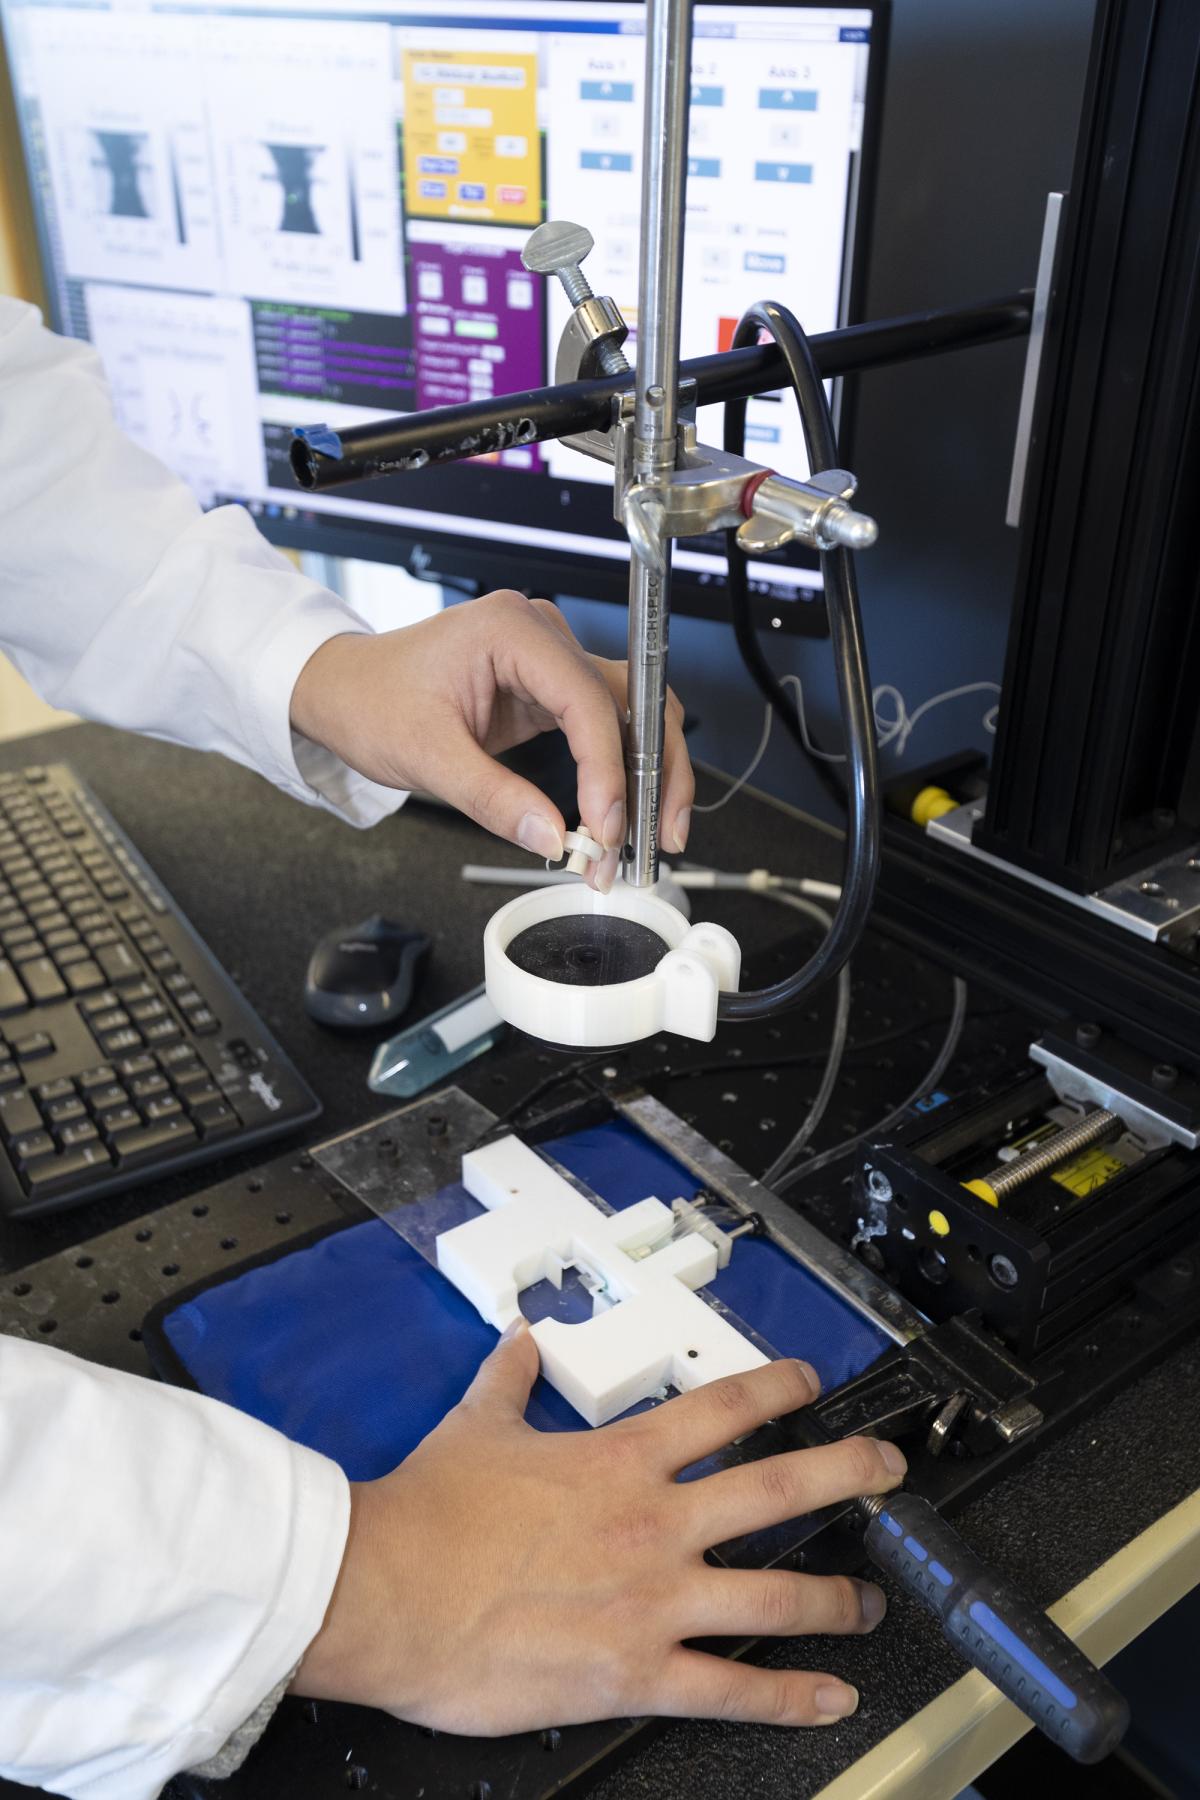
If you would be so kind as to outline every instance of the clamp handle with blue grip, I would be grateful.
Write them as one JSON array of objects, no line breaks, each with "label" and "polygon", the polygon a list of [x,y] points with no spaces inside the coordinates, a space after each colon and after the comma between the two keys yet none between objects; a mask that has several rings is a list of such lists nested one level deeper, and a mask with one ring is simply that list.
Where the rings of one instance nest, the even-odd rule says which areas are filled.
[{"label": "clamp handle with blue grip", "polygon": [[880,1498],[864,1497],[857,1505],[866,1518],[865,1543],[872,1560],[935,1614],[950,1642],[1053,1741],[1080,1763],[1097,1762],[1121,1740],[1129,1720],[1128,1704],[1092,1661],[1033,1603],[998,1579],[926,1500],[915,1494],[899,1492]]}]

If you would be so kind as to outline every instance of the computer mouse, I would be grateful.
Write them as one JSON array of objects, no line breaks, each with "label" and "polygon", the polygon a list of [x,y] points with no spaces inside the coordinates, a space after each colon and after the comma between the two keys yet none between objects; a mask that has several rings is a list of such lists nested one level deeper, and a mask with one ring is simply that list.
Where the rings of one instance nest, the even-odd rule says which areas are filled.
[{"label": "computer mouse", "polygon": [[304,995],[307,1012],[321,1024],[349,1030],[373,1028],[399,1020],[410,1004],[431,943],[427,937],[378,915],[359,924],[329,933],[315,948],[307,970]]}]

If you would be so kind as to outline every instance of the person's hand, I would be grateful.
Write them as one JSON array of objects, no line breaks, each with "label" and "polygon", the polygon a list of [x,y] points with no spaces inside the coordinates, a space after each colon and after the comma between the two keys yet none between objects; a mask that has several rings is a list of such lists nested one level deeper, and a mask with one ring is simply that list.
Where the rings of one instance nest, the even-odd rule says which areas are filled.
[{"label": "person's hand", "polygon": [[[578,766],[579,817],[607,854],[588,874],[602,892],[611,887],[626,829],[622,728],[626,713],[626,664],[585,654],[556,606],[505,590],[450,608],[416,625],[376,636],[349,634],[330,639],[314,653],[298,677],[291,700],[291,720],[295,729],[381,785],[432,791],[498,835],[541,857],[558,859],[567,822],[540,789],[497,764],[494,755],[555,727],[563,729]],[[694,783],[682,733],[682,709],[673,693],[668,699],[665,728],[661,848],[680,853],[686,845]]]},{"label": "person's hand", "polygon": [[340,1574],[323,1626],[303,1659],[292,1692],[371,1705],[427,1727],[484,1736],[639,1714],[716,1717],[791,1725],[827,1724],[855,1710],[856,1690],[827,1674],[760,1669],[686,1647],[693,1638],[867,1632],[879,1621],[886,1603],[878,1586],[843,1577],[719,1569],[704,1560],[709,1547],[861,1493],[883,1493],[900,1483],[906,1463],[896,1446],[859,1437],[680,1482],[680,1471],[766,1422],[812,1401],[819,1385],[809,1366],[789,1360],[704,1386],[655,1410],[592,1432],[538,1433],[522,1418],[538,1368],[537,1348],[522,1320],[486,1361],[464,1399],[392,1475],[352,1488],[351,1528]]}]

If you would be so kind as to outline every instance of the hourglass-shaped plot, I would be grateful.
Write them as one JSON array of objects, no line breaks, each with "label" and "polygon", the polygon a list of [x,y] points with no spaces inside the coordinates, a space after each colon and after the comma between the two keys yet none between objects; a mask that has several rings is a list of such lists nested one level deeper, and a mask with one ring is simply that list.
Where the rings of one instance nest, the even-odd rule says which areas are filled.
[{"label": "hourglass-shaped plot", "polygon": [[274,177],[282,188],[283,206],[279,229],[285,232],[319,235],[320,231],[313,204],[314,165],[326,147],[318,145],[267,143],[266,148],[274,164]]},{"label": "hourglass-shaped plot", "polygon": [[92,163],[107,184],[107,200],[105,209],[110,217],[144,219],[152,216],[152,209],[147,203],[141,184],[142,175],[147,172],[146,153],[149,142],[148,133],[138,131],[103,129],[93,129],[93,134],[100,156]]}]

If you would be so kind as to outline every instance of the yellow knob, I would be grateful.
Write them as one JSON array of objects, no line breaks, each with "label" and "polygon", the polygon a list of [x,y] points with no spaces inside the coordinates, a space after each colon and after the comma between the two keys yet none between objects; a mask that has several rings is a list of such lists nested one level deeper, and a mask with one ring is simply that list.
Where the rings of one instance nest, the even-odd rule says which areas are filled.
[{"label": "yellow knob", "polygon": [[978,1179],[963,1184],[967,1190],[975,1194],[991,1206],[999,1207],[999,1200],[993,1188],[984,1179]]},{"label": "yellow knob", "polygon": [[923,828],[932,821],[956,809],[959,803],[943,788],[932,785],[921,790],[913,802],[910,816],[915,823]]},{"label": "yellow knob", "polygon": [[928,1214],[928,1222],[935,1235],[942,1237],[949,1235],[951,1229],[949,1220],[942,1211],[935,1209]]}]

